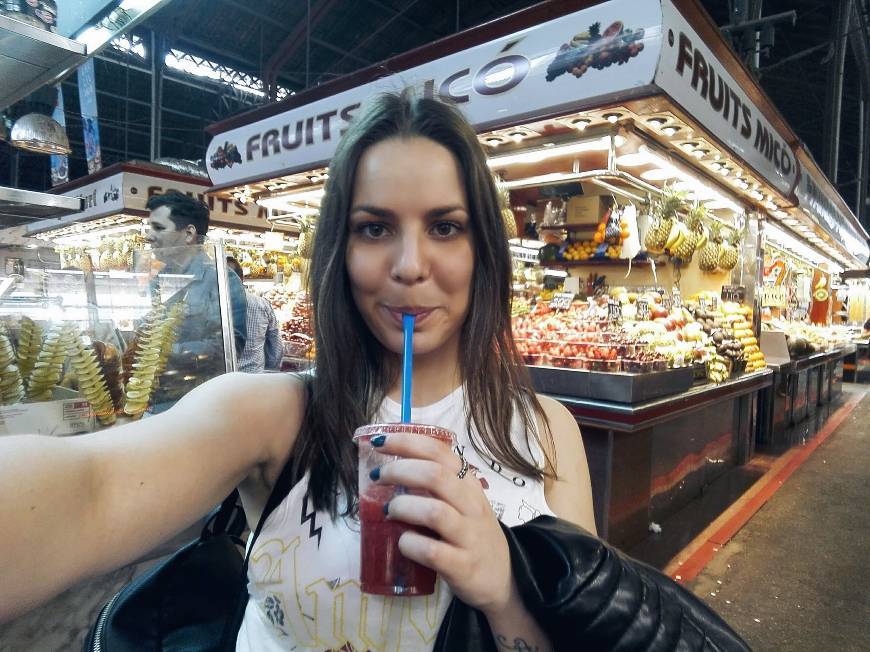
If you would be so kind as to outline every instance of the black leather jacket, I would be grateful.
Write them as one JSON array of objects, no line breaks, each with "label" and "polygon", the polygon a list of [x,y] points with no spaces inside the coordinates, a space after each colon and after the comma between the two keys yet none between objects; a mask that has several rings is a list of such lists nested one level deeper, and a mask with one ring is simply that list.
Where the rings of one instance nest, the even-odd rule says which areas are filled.
[{"label": "black leather jacket", "polygon": [[[558,651],[658,651],[673,650],[700,651],[749,651],[747,644],[705,603],[655,569],[628,557],[573,524],[553,517],[541,516],[522,526],[503,529],[509,545],[514,576],[526,607]],[[497,651],[488,623],[482,613],[454,599],[443,622],[434,648],[436,652]]]}]

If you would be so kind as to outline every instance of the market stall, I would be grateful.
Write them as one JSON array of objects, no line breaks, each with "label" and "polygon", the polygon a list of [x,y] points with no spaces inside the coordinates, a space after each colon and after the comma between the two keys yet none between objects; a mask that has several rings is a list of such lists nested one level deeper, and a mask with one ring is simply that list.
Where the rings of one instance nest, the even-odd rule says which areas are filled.
[{"label": "market stall", "polygon": [[175,191],[199,198],[208,205],[210,212],[209,239],[224,241],[230,250],[255,249],[261,257],[254,277],[266,277],[267,265],[262,256],[270,251],[283,251],[288,245],[286,234],[295,232],[287,226],[273,224],[266,219],[266,210],[240,201],[208,195],[209,182],[206,176],[180,161],[161,164],[132,161],[110,166],[88,176],[56,187],[52,194],[81,198],[85,204],[82,212],[59,219],[47,219],[27,224],[26,234],[55,247],[64,265],[75,263],[80,267],[86,256],[95,270],[120,269],[131,264],[133,252],[147,247],[144,238],[148,215],[147,202],[154,195]]},{"label": "market stall", "polygon": [[287,365],[295,367],[305,366],[311,350],[309,330],[298,331],[297,319],[307,313],[300,279],[303,261],[299,254],[301,233],[308,227],[278,211],[272,211],[247,200],[245,196],[212,195],[207,192],[210,184],[206,176],[187,162],[170,160],[162,164],[135,161],[111,166],[85,178],[56,187],[53,193],[83,198],[85,210],[69,218],[44,220],[28,224],[25,235],[34,236],[29,242],[38,242],[41,256],[57,260],[61,269],[92,269],[99,272],[131,270],[136,253],[149,249],[145,237],[148,212],[146,205],[150,197],[170,191],[175,191],[197,197],[208,205],[210,212],[209,241],[220,242],[227,255],[233,255],[241,264],[246,288],[270,300],[282,325]]},{"label": "market stall", "polygon": [[[825,245],[808,244],[842,269],[865,265],[848,238],[833,236],[812,210],[801,208],[794,189],[805,186],[816,201],[819,193],[802,181],[798,141],[696,2],[610,0],[602,3],[555,2],[525,10],[366,70],[213,126],[207,160],[215,194],[247,199],[316,226],[316,216],[338,135],[369,95],[408,86],[455,102],[475,127],[503,193],[503,214],[515,261],[514,331],[537,388],[566,404],[581,424],[593,476],[599,529],[624,546],[638,542],[652,517],[663,518],[698,495],[701,488],[751,456],[755,439],[758,397],[773,381],[760,339],[764,233],[769,225],[800,239],[799,226],[807,229]],[[697,424],[717,421],[712,440]],[[848,231],[856,240],[867,235],[850,224]],[[397,73],[383,78],[384,67]]]}]

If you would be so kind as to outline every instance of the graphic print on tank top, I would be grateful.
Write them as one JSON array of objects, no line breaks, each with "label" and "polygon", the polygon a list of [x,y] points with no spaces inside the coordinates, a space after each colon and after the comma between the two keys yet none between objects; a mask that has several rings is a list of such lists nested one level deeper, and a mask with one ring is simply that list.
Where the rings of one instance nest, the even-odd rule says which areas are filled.
[{"label": "graphic print on tank top", "polygon": [[[414,597],[388,597],[363,594],[360,589],[360,550],[359,521],[347,517],[332,521],[328,514],[313,512],[307,499],[307,474],[292,490],[267,521],[252,553],[249,571],[249,601],[237,643],[237,652],[275,652],[289,650],[315,652],[430,652],[453,595],[446,583],[438,579],[434,595]],[[518,475],[474,451],[465,425],[464,394],[461,387],[437,403],[412,410],[412,421],[448,427],[457,434],[457,451],[462,451],[475,471],[498,518],[508,526],[518,525],[542,513],[551,514],[544,497],[542,483]],[[399,422],[400,405],[386,399],[376,421]],[[511,433],[518,443],[518,450],[526,450],[520,422],[515,420]],[[538,461],[538,452],[530,458]]]}]

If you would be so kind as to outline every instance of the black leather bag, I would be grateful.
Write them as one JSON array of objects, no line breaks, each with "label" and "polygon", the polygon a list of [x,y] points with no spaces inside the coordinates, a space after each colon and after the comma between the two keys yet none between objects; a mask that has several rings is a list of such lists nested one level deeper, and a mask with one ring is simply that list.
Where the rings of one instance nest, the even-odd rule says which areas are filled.
[{"label": "black leather bag", "polygon": [[163,562],[150,569],[121,589],[103,608],[85,640],[83,648],[84,652],[215,652],[233,650],[248,598],[246,577],[249,555],[267,517],[289,492],[292,482],[289,460],[274,486],[248,547],[248,555],[243,560],[239,547],[243,543],[239,538],[244,527],[244,515],[237,503],[237,491],[228,497],[207,523],[198,539],[185,546]]},{"label": "black leather bag", "polygon": [[[502,527],[509,545],[514,578],[525,605],[558,651],[595,650],[663,652],[672,650],[748,652],[750,648],[711,608],[691,593],[652,567],[630,558],[571,523],[550,516],[541,516],[526,524],[512,528]],[[480,612],[454,599],[441,626],[435,647],[436,652],[497,651],[488,623]]]}]

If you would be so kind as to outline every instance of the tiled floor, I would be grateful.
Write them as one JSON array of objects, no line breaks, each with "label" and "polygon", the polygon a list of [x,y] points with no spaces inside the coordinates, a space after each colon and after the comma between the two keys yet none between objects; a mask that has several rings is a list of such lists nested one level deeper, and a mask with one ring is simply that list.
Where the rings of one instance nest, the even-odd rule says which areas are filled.
[{"label": "tiled floor", "polygon": [[756,652],[815,652],[825,650],[844,652],[870,651],[870,564],[867,560],[870,535],[870,395],[866,395],[858,406],[828,439],[822,443],[742,529],[726,544],[689,586],[710,604],[743,635]]}]

